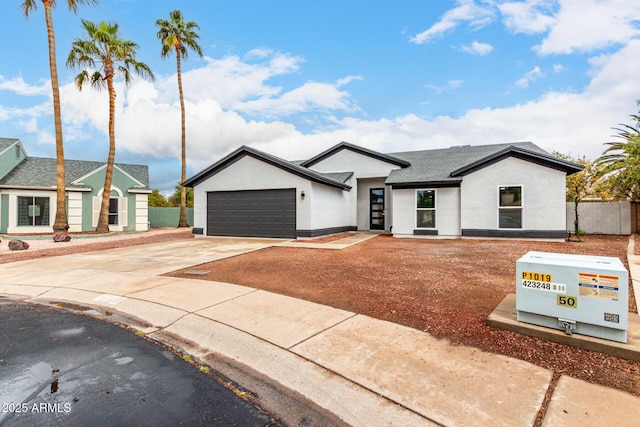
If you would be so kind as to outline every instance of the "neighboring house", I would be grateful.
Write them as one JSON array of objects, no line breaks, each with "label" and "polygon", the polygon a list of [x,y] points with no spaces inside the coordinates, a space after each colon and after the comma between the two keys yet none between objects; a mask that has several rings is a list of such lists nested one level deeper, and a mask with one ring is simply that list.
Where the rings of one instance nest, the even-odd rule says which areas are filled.
[{"label": "neighboring house", "polygon": [[393,236],[484,237],[566,238],[565,176],[581,170],[581,166],[557,158],[530,142],[477,146],[463,146],[431,150],[384,154],[343,142],[306,161],[291,162],[246,146],[240,148],[184,182],[185,186],[194,188],[194,234],[295,238],[310,237],[345,231],[364,230],[391,232]]},{"label": "neighboring house", "polygon": [[[56,187],[56,159],[29,157],[20,141],[16,139],[0,138],[0,233],[20,234],[53,232],[57,196]],[[148,227],[148,194],[152,192],[148,187],[148,167],[143,165],[117,164],[114,167],[109,210],[109,227],[111,231],[146,231]],[[106,163],[89,161],[65,160],[65,171],[69,232],[91,231],[96,228],[104,183]]]}]

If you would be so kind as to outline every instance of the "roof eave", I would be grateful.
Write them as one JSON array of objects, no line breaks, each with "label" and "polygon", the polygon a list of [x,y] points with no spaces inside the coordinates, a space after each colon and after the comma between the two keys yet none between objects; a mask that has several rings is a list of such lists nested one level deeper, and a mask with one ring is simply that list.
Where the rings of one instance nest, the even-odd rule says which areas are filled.
[{"label": "roof eave", "polygon": [[[22,185],[0,184],[0,189],[9,189],[22,190],[45,191],[56,191],[57,187],[55,186],[26,186]],[[92,188],[88,187],[65,187],[65,191],[88,192],[92,191]]]},{"label": "roof eave", "polygon": [[392,189],[407,189],[430,188],[439,188],[456,187],[460,187],[462,179],[457,179],[453,180],[440,180],[422,181],[400,182],[387,182],[386,185],[391,185]]},{"label": "roof eave", "polygon": [[230,166],[238,161],[245,156],[249,156],[298,176],[323,184],[339,188],[346,191],[351,190],[351,186],[339,182],[325,177],[320,174],[308,169],[301,167],[282,159],[267,154],[247,146],[243,146],[230,154],[182,183],[181,185],[187,187],[192,187],[202,181]]},{"label": "roof eave", "polygon": [[361,147],[345,142],[342,142],[305,161],[300,164],[303,167],[310,167],[316,164],[338,152],[344,149],[347,149],[357,153],[363,155],[404,168],[410,166],[410,163],[404,160],[398,158]]},{"label": "roof eave", "polygon": [[580,171],[585,168],[580,165],[560,159],[550,155],[546,155],[514,146],[510,146],[506,148],[462,167],[451,172],[449,176],[453,177],[464,176],[502,160],[508,157],[514,157],[533,162],[537,164],[566,172],[569,175]]}]

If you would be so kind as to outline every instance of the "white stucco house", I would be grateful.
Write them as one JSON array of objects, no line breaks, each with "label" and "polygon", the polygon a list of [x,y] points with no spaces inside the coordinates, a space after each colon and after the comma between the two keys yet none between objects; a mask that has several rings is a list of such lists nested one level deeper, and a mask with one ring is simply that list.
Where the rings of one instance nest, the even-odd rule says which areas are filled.
[{"label": "white stucco house", "polygon": [[581,171],[581,166],[555,157],[531,142],[474,146],[462,146],[440,149],[384,154],[343,142],[307,160],[291,162],[244,145],[185,181],[183,185],[194,188],[194,233],[201,235],[298,238],[312,237],[344,231],[364,230],[388,232],[397,237],[485,237],[566,238],[565,176]]}]

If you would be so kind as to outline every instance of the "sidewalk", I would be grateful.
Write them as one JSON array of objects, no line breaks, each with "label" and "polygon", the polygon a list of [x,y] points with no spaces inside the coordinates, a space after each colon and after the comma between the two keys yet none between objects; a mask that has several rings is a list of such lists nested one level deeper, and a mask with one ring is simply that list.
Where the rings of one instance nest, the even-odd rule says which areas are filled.
[{"label": "sidewalk", "polygon": [[[456,346],[421,331],[338,309],[238,285],[159,276],[166,272],[282,243],[266,239],[201,238],[19,262],[0,265],[0,294],[20,296],[29,301],[48,303],[64,301],[122,314],[129,317],[131,326],[159,340],[180,346],[187,352],[201,359],[214,352],[247,366],[299,393],[335,414],[349,424],[367,426],[394,425],[402,426],[443,425],[532,426],[553,380],[551,371],[523,361],[463,346]],[[542,426],[637,425],[640,418],[640,397],[561,375],[555,387]]]}]

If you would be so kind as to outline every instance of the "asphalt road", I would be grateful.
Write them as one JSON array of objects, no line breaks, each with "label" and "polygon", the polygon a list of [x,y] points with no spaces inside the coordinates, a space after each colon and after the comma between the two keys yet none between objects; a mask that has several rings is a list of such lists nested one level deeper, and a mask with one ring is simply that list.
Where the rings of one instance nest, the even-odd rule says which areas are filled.
[{"label": "asphalt road", "polygon": [[271,417],[223,386],[211,376],[204,373],[175,354],[116,325],[88,316],[75,314],[51,307],[0,300],[0,426],[134,426],[263,426],[276,425]]}]

